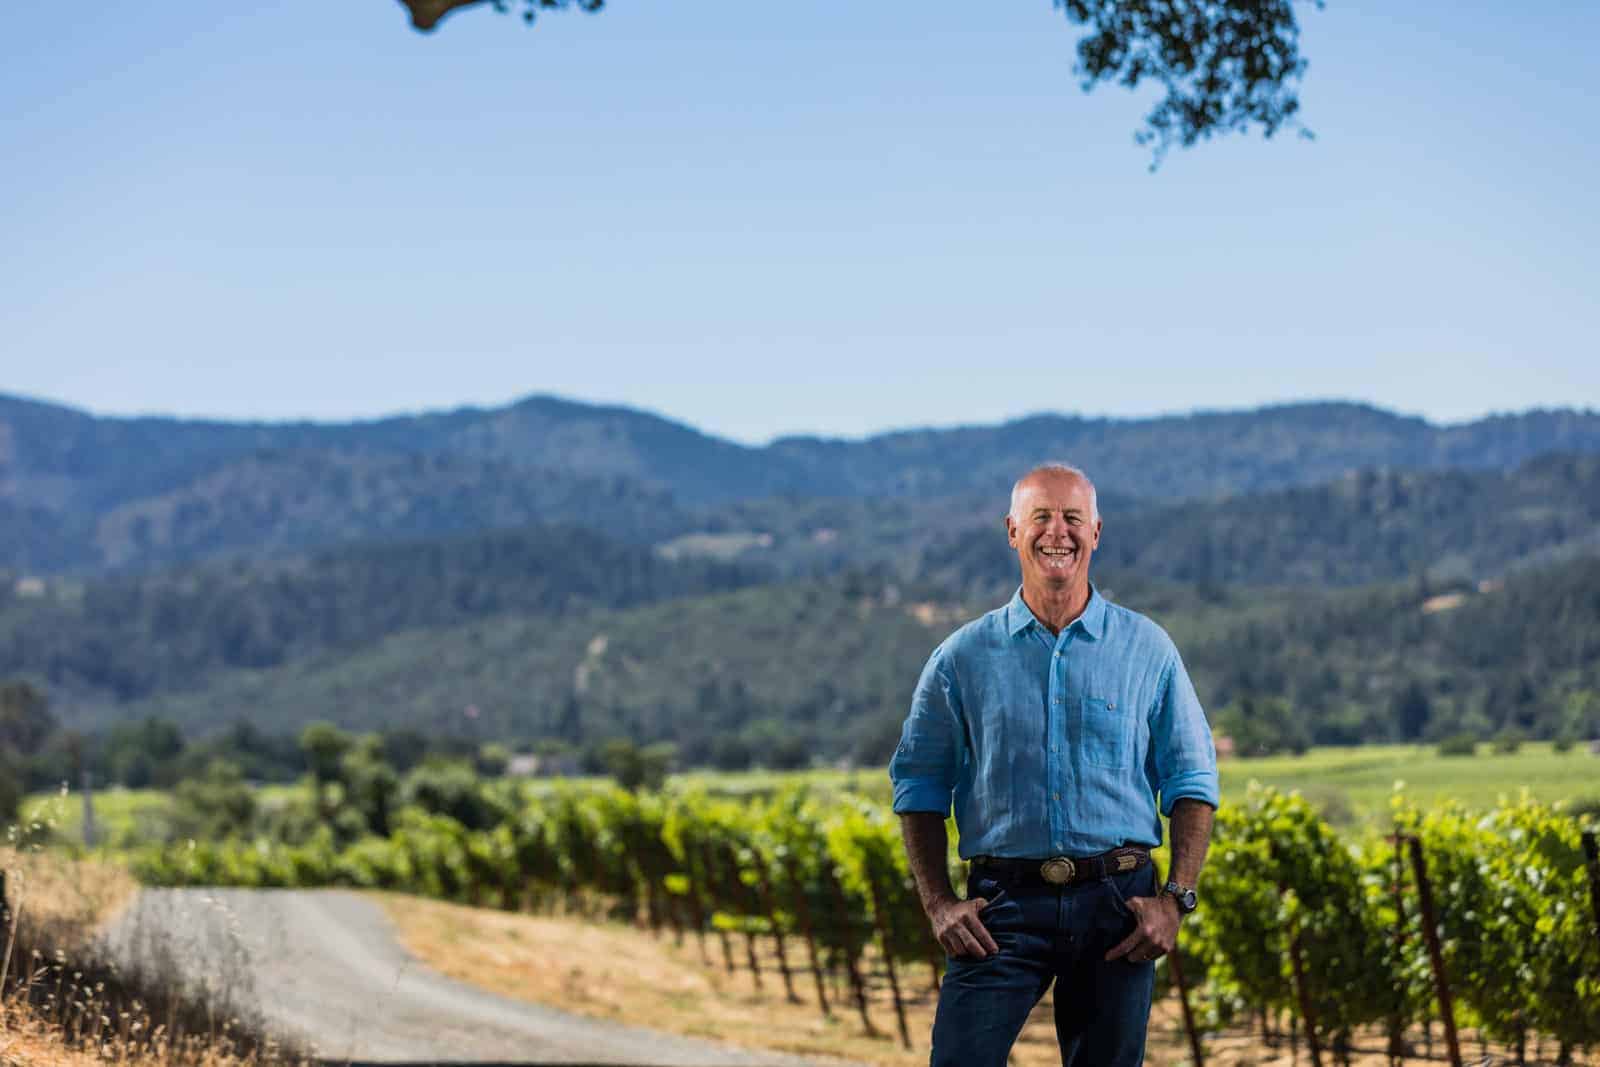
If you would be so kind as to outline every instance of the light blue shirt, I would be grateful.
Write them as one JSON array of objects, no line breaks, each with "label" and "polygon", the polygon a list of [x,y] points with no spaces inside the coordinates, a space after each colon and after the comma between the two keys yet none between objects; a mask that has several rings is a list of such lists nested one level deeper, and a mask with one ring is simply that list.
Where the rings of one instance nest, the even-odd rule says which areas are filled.
[{"label": "light blue shirt", "polygon": [[1175,801],[1189,796],[1215,806],[1219,799],[1215,754],[1209,726],[1176,647],[1162,628],[1144,616],[1106,601],[1093,587],[1086,610],[1057,637],[1036,619],[1018,591],[1008,604],[958,629],[934,651],[922,673],[890,768],[895,812],[949,812],[953,800],[962,859],[983,855],[1013,858],[1094,855],[1124,844],[1159,845],[1163,835],[1159,812],[1169,815]]}]

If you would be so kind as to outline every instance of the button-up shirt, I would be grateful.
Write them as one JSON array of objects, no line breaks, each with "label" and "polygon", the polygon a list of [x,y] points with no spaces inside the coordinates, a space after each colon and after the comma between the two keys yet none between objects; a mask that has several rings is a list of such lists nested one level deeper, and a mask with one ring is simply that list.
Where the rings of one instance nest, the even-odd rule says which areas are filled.
[{"label": "button-up shirt", "polygon": [[920,677],[890,770],[896,812],[949,812],[953,800],[962,859],[980,855],[1021,858],[1092,855],[1126,844],[1159,845],[1163,837],[1159,813],[1170,815],[1174,801],[1188,796],[1216,806],[1219,786],[1209,725],[1175,646],[1163,628],[1145,617],[1108,601],[1093,589],[1086,610],[1057,636],[1035,618],[1019,590],[1009,603],[958,629],[934,651]]}]

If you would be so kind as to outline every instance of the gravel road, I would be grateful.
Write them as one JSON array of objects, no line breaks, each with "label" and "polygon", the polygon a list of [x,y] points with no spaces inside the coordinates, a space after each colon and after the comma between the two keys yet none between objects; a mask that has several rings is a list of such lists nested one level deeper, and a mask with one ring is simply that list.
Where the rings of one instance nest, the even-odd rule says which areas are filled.
[{"label": "gravel road", "polygon": [[258,1019],[266,1031],[325,1061],[359,1063],[580,1065],[794,1067],[821,1067],[825,1063],[768,1053],[755,1053],[578,1016],[491,994],[429,970],[398,945],[387,917],[376,904],[357,895],[338,891],[210,890],[143,890],[128,911],[105,935],[105,947],[125,970],[151,967],[181,974],[193,989],[225,1005],[232,1014]]}]

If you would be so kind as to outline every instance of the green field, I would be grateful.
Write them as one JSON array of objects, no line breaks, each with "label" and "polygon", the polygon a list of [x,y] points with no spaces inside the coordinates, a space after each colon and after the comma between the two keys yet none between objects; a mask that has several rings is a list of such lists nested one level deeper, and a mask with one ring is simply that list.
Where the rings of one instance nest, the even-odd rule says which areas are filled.
[{"label": "green field", "polygon": [[[1423,809],[1454,801],[1472,810],[1487,810],[1518,797],[1525,788],[1536,800],[1600,807],[1600,758],[1579,747],[1557,754],[1548,743],[1526,743],[1514,754],[1497,754],[1485,743],[1474,757],[1441,757],[1433,746],[1394,745],[1315,748],[1304,755],[1224,760],[1219,766],[1224,805],[1242,801],[1251,782],[1302,793],[1333,824],[1342,828],[1386,827],[1397,782],[1410,803]],[[767,792],[781,784],[804,781],[819,789],[857,792],[888,803],[889,783],[883,771],[853,770],[799,772],[780,774],[753,772],[734,774],[698,773],[678,776],[676,781],[730,794]]]},{"label": "green field", "polygon": [[[1502,798],[1515,799],[1524,788],[1542,802],[1600,802],[1600,759],[1580,747],[1557,754],[1549,743],[1526,743],[1514,754],[1497,754],[1485,743],[1474,757],[1441,757],[1433,746],[1399,745],[1317,748],[1303,755],[1224,760],[1219,766],[1224,804],[1242,800],[1252,780],[1285,791],[1299,790],[1338,825],[1351,825],[1372,820],[1386,821],[1396,782],[1403,782],[1403,794],[1419,808],[1454,801],[1477,811],[1496,807]],[[724,793],[765,792],[782,783],[806,781],[821,789],[855,791],[887,802],[890,787],[883,771],[853,770],[796,772],[792,774],[752,772],[733,774],[698,773],[678,776],[677,781]]]},{"label": "green field", "polygon": [[[115,847],[125,847],[150,841],[172,804],[171,792],[149,789],[130,790],[118,787],[95,792],[93,802],[98,843]],[[38,826],[48,830],[51,837],[57,840],[77,842],[82,840],[83,805],[81,792],[58,792],[30,794],[21,805],[20,820],[24,827]],[[268,785],[262,787],[258,795],[265,803],[302,790],[301,785]]]},{"label": "green field", "polygon": [[[170,804],[170,794],[159,790],[133,790],[116,788],[94,793],[93,804],[98,842],[119,845],[135,839],[142,823],[164,811]],[[29,795],[20,806],[20,823],[29,830],[44,829],[54,838],[75,841],[82,840],[83,800],[80,792],[59,791]]]},{"label": "green field", "polygon": [[[1342,827],[1385,826],[1397,782],[1411,803],[1423,809],[1454,801],[1474,810],[1488,810],[1526,790],[1538,800],[1600,807],[1600,759],[1581,746],[1557,754],[1548,743],[1527,743],[1514,753],[1499,754],[1482,744],[1474,757],[1441,757],[1432,746],[1373,746],[1313,749],[1305,755],[1226,760],[1219,764],[1224,804],[1241,801],[1252,780],[1285,791],[1298,790],[1334,824]],[[728,795],[762,794],[800,781],[826,792],[855,792],[886,803],[890,794],[887,776],[883,770],[855,769],[790,772],[692,773],[673,776],[673,784]],[[164,791],[111,789],[95,795],[95,810],[101,841],[115,846],[139,842],[172,801]],[[58,839],[81,840],[82,803],[80,795],[33,794],[23,805],[23,821],[47,825]],[[263,800],[278,799],[304,787],[297,785],[263,786]],[[530,782],[530,796],[549,784],[549,779]]]},{"label": "green field", "polygon": [[1515,799],[1523,789],[1542,802],[1600,803],[1600,759],[1581,746],[1557,754],[1548,743],[1526,743],[1514,754],[1493,753],[1489,745],[1480,745],[1476,757],[1440,757],[1433,746],[1373,746],[1313,749],[1305,755],[1223,761],[1219,766],[1224,804],[1242,799],[1251,780],[1286,791],[1298,790],[1336,824],[1387,823],[1390,799],[1398,783],[1403,783],[1403,793],[1414,806],[1428,808],[1453,801],[1473,810],[1488,810],[1504,799]]}]

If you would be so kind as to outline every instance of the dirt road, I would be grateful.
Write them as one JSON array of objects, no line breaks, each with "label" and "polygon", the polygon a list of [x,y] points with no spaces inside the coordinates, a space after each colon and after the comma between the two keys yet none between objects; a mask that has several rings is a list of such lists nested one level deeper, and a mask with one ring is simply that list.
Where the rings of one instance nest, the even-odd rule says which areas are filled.
[{"label": "dirt road", "polygon": [[818,1061],[741,1050],[585,1018],[496,996],[444,977],[414,960],[398,944],[379,906],[357,895],[334,891],[188,890],[143,890],[130,909],[106,935],[107,950],[126,969],[150,968],[176,975],[241,1017],[254,1017],[271,1033],[326,1061],[368,1063],[464,1063],[738,1067],[822,1067]]}]

